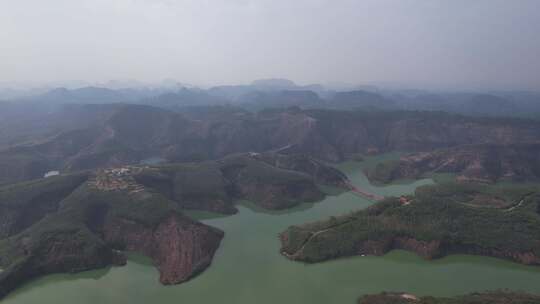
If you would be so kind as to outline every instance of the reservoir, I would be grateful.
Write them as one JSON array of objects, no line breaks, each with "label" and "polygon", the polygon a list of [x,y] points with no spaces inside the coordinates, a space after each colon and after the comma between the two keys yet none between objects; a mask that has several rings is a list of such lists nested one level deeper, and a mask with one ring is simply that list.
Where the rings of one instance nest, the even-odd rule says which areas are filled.
[{"label": "reservoir", "polygon": [[[92,304],[96,303],[115,304],[124,303],[137,304],[158,303],[213,304],[220,303],[243,304],[323,304],[333,303],[354,304],[357,297],[363,294],[385,291],[405,291],[419,295],[445,296],[505,288],[540,293],[540,267],[526,266],[498,259],[476,256],[456,255],[433,261],[426,261],[411,253],[400,251],[394,251],[382,257],[353,257],[318,264],[308,265],[288,260],[279,254],[278,234],[291,225],[313,221],[367,207],[371,202],[351,193],[347,192],[327,197],[324,201],[313,204],[304,204],[291,210],[276,212],[264,211],[247,202],[243,202],[238,206],[239,212],[232,216],[216,216],[200,213],[191,214],[208,224],[222,229],[226,234],[211,266],[204,272],[187,283],[171,286],[162,286],[158,281],[158,273],[147,258],[132,254],[127,265],[77,274],[50,275],[33,281],[18,289],[5,298],[2,304]],[[380,159],[371,158],[361,163],[350,162],[339,165],[340,169],[349,176],[353,184],[365,190],[384,196],[412,193],[416,187],[432,183],[430,179],[381,187],[374,186],[369,183],[362,171],[366,166],[371,166]]]}]

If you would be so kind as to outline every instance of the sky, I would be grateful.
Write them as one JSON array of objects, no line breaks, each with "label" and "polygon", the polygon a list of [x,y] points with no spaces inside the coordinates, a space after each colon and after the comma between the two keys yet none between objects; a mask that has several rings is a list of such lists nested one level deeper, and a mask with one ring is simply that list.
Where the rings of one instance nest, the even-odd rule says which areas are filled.
[{"label": "sky", "polygon": [[202,86],[222,84],[246,83],[259,78],[288,78],[302,84],[321,83],[375,84],[382,83],[415,87],[517,89],[540,89],[540,0],[46,0],[0,0],[0,82],[42,83],[80,80],[99,82],[115,79],[133,79],[149,82],[171,79]]}]

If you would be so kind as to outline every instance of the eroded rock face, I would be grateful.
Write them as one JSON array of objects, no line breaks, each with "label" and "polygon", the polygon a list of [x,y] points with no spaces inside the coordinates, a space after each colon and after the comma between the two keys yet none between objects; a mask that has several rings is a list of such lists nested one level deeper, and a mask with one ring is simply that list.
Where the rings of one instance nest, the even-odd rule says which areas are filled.
[{"label": "eroded rock face", "polygon": [[447,248],[445,255],[456,252],[475,255],[481,255],[488,256],[510,260],[519,263],[527,265],[540,265],[540,257],[531,251],[517,251],[500,249],[488,248],[483,248],[476,246],[456,246]]},{"label": "eroded rock face", "polygon": [[466,254],[487,256],[505,259],[527,265],[540,265],[540,257],[531,251],[526,252],[522,252],[507,250],[503,250],[492,248],[484,248],[472,245],[464,246],[459,244],[452,246],[441,240],[423,241],[410,237],[395,237],[366,240],[358,243],[355,250],[350,252],[343,252],[339,255],[313,258],[313,256],[305,255],[303,251],[308,244],[296,251],[299,248],[293,248],[293,251],[285,249],[287,245],[289,236],[282,234],[281,238],[283,254],[290,259],[307,262],[319,262],[324,260],[336,258],[344,256],[367,255],[381,256],[393,250],[399,249],[413,252],[423,258],[428,260],[440,258],[450,254]]},{"label": "eroded rock face", "polygon": [[184,217],[176,216],[170,216],[154,228],[146,227],[138,223],[124,219],[111,219],[104,225],[104,240],[116,247],[126,250],[140,252],[152,258],[160,271],[160,282],[164,284],[175,284],[183,282],[197,274],[209,266],[224,234],[219,230],[190,220]]},{"label": "eroded rock face", "polygon": [[441,241],[438,240],[426,242],[427,241],[420,241],[413,238],[399,237],[394,239],[392,247],[395,249],[401,249],[414,252],[420,256],[424,258],[429,259],[436,258],[442,256],[441,247]]},{"label": "eroded rock face", "polygon": [[361,255],[363,254],[381,256],[394,249],[400,249],[414,252],[420,256],[427,259],[435,258],[440,256],[441,242],[439,241],[429,241],[431,242],[420,241],[413,238],[398,237],[396,238],[389,238],[377,240],[369,240],[361,243],[359,247],[358,254]]}]

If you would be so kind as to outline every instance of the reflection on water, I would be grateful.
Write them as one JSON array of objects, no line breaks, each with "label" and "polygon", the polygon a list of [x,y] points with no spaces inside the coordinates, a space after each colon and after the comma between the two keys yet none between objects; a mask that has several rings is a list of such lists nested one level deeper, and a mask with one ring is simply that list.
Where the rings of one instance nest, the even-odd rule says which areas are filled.
[{"label": "reflection on water", "polygon": [[[217,216],[206,213],[194,214],[206,223],[224,230],[226,234],[210,268],[194,279],[184,284],[166,287],[159,284],[157,271],[148,259],[137,255],[131,256],[127,266],[73,275],[52,275],[32,282],[9,296],[2,304],[53,303],[116,303],[184,303],[195,304],[228,303],[243,304],[308,303],[312,304],[343,303],[353,304],[359,295],[387,290],[407,291],[421,295],[452,295],[491,289],[508,288],[540,293],[540,268],[521,265],[492,258],[459,255],[432,261],[426,261],[413,254],[403,251],[394,251],[382,257],[354,257],[310,265],[289,261],[279,254],[278,234],[289,226],[348,212],[369,206],[370,202],[350,193],[342,193],[313,204],[304,204],[286,212],[267,212],[248,202],[243,202],[238,206],[239,212],[231,216]],[[348,174],[353,183],[365,189],[385,196],[411,193],[418,186],[431,183],[430,179],[411,183],[378,187],[369,184],[361,170],[374,164],[374,158],[362,163],[346,163],[338,166]]]}]

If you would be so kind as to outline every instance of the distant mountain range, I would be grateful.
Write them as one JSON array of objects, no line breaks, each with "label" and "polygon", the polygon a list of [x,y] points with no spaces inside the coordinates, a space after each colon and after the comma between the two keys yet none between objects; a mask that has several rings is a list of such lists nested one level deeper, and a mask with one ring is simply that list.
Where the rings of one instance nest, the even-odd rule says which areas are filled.
[{"label": "distant mountain range", "polygon": [[[155,106],[171,110],[178,111],[185,107],[217,105],[235,105],[250,111],[257,111],[270,108],[283,108],[292,107],[333,109],[394,110],[439,111],[474,116],[505,117],[503,116],[536,118],[540,117],[540,93],[530,92],[434,92],[418,90],[406,90],[398,91],[386,90],[374,87],[361,87],[357,89],[339,91],[329,90],[318,84],[302,86],[285,79],[265,79],[255,81],[247,85],[218,86],[207,89],[202,89],[178,84],[165,86],[161,88],[148,88],[140,87],[116,89],[100,87],[85,87],[77,89],[58,88],[26,97],[11,97],[8,102],[0,102],[0,109],[4,114],[0,113],[0,118],[12,115],[7,109],[14,109],[20,112],[31,110],[52,111],[66,104],[136,103]],[[13,93],[6,96],[17,96]]]}]

